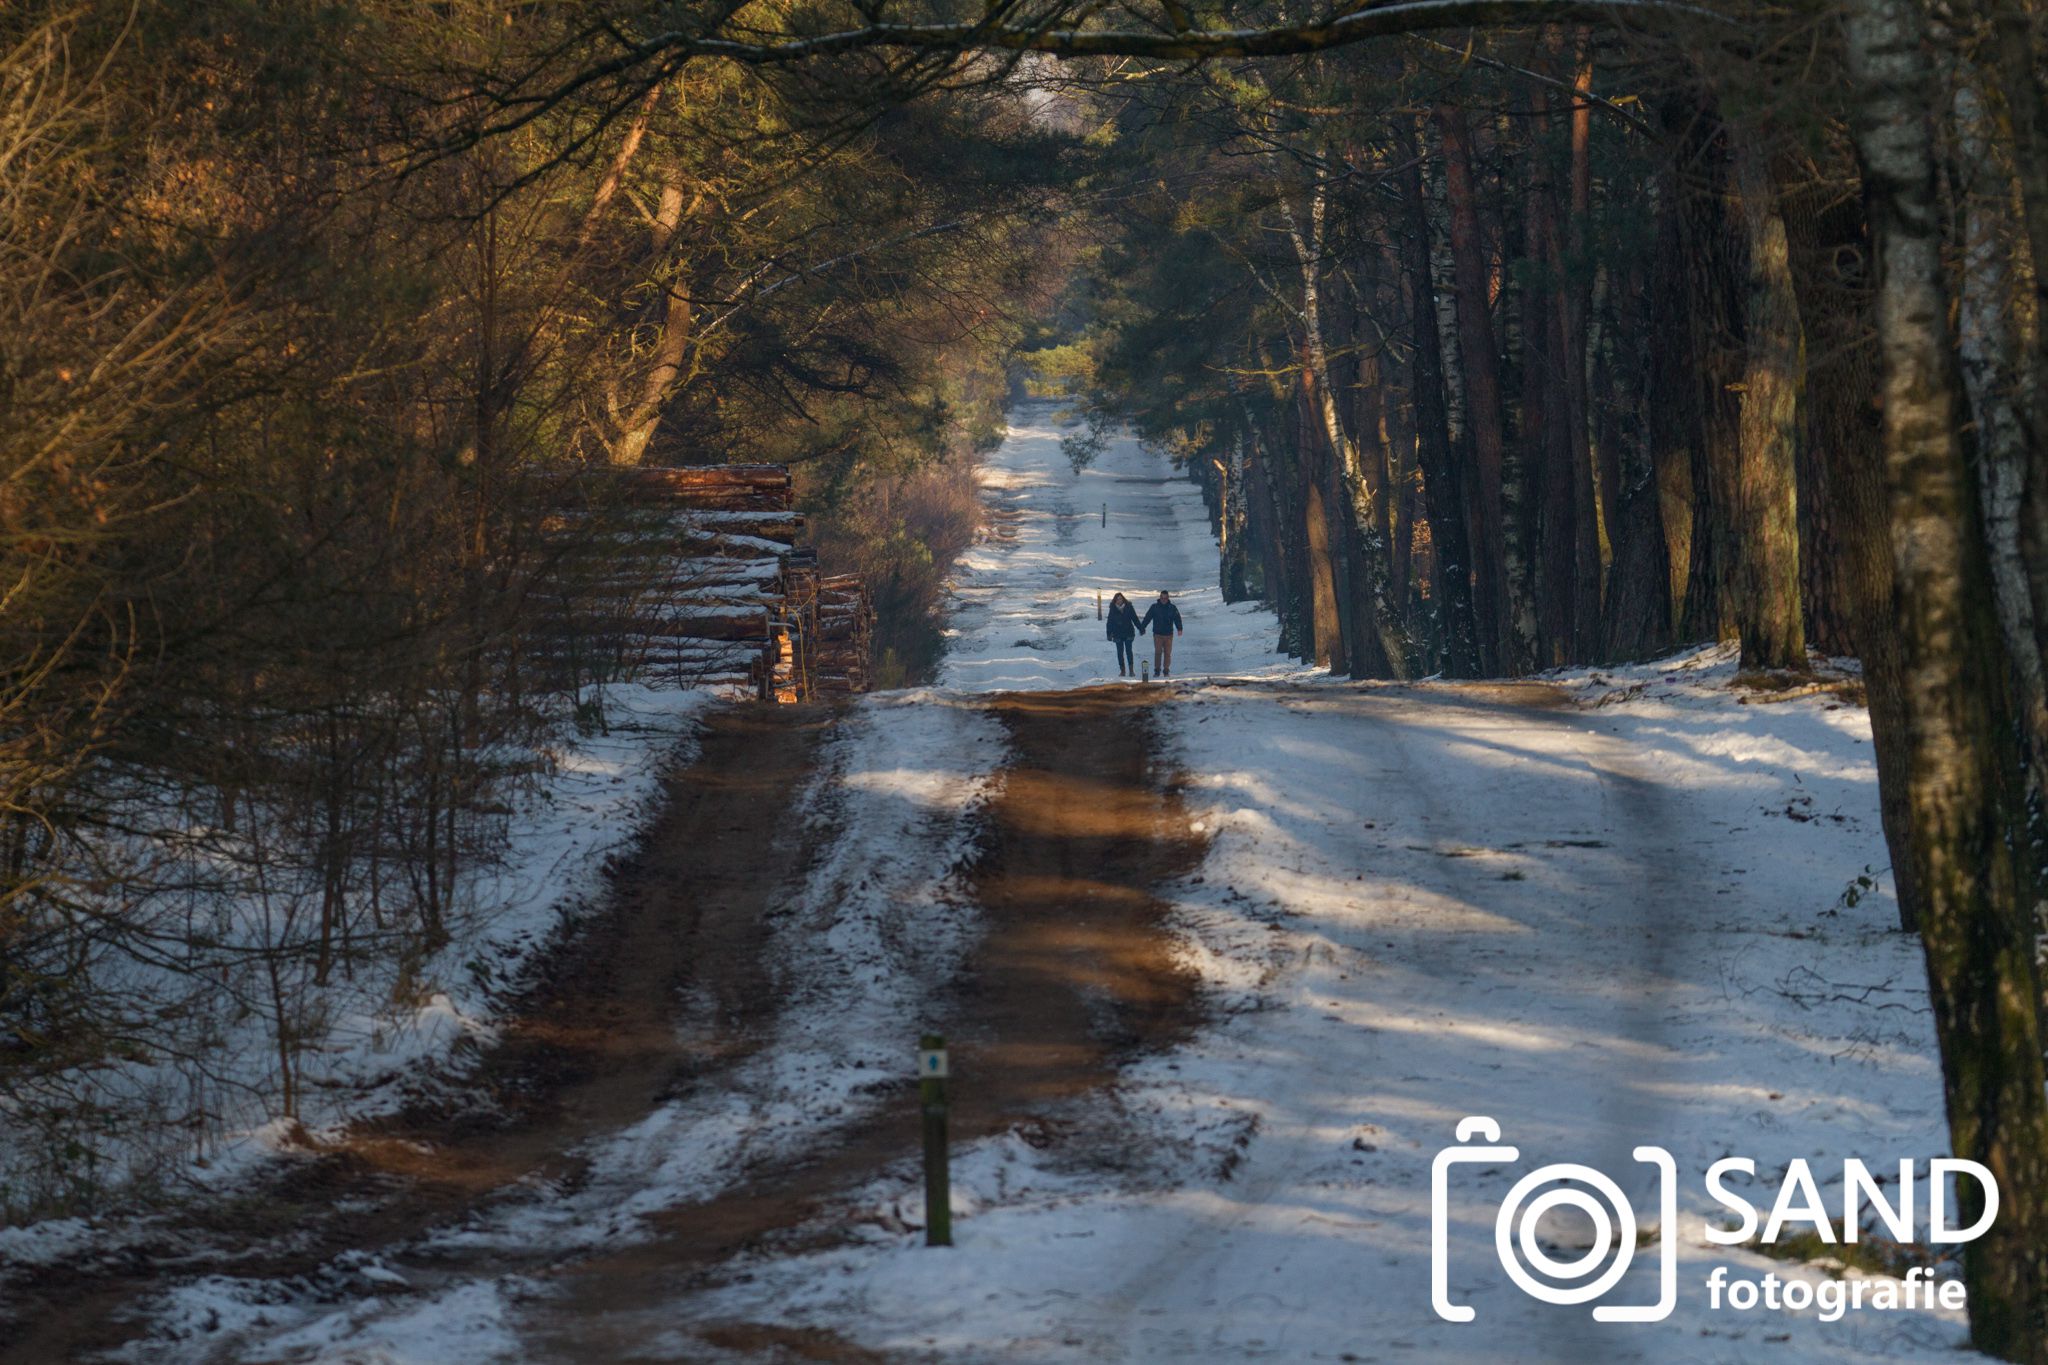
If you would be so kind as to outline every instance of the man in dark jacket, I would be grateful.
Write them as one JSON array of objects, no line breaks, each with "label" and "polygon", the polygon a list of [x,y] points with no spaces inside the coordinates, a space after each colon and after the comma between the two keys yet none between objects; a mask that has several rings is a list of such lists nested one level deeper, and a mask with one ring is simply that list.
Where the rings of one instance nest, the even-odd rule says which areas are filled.
[{"label": "man in dark jacket", "polygon": [[1155,675],[1161,677],[1170,676],[1174,638],[1183,631],[1182,616],[1166,591],[1162,590],[1154,604],[1149,608],[1138,624],[1140,630],[1151,628],[1154,642],[1153,666]]},{"label": "man in dark jacket", "polygon": [[1123,593],[1117,592],[1112,600],[1107,615],[1107,636],[1115,644],[1119,668],[1119,676],[1133,676],[1137,672],[1133,642],[1140,629],[1136,610]]}]

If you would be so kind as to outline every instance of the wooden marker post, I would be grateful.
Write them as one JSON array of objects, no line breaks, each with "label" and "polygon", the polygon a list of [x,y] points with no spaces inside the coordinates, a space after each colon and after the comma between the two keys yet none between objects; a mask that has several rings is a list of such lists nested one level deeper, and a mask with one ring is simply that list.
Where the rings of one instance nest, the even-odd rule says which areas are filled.
[{"label": "wooden marker post", "polygon": [[942,1035],[928,1034],[921,1038],[918,1064],[923,1127],[927,1246],[951,1246],[947,1080],[948,1059]]},{"label": "wooden marker post", "polygon": [[1101,523],[1104,528],[1106,528],[1106,501],[1102,506]]},{"label": "wooden marker post", "polygon": [[1103,616],[1103,600],[1101,591],[1098,589],[1097,598],[1097,619],[1100,620]]}]

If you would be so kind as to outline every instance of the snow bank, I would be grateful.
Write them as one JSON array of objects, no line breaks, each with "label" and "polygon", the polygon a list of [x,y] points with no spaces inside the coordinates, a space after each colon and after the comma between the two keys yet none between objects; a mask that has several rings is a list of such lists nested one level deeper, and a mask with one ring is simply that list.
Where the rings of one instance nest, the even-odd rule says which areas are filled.
[{"label": "snow bank", "polygon": [[[408,988],[401,991],[392,970],[360,970],[353,978],[337,978],[320,993],[321,1036],[307,1043],[301,1059],[299,1122],[316,1135],[399,1103],[402,1084],[419,1078],[421,1063],[445,1061],[460,1042],[491,1039],[498,999],[555,931],[563,912],[601,889],[603,863],[635,842],[667,767],[690,758],[697,714],[715,699],[713,694],[614,684],[603,692],[607,734],[581,733],[565,722],[531,761],[537,771],[506,817],[501,857],[472,871],[449,918],[450,943],[430,959],[413,965]],[[245,1172],[252,1161],[278,1152],[293,1140],[293,1125],[273,1119],[275,1048],[265,1020],[253,1016],[232,1027],[204,1060],[207,1083],[226,1108],[216,1111],[218,1130],[199,1133],[184,1153],[172,1155],[169,1180],[215,1185]],[[150,1094],[187,1085],[176,1061],[102,1069],[93,1082],[107,1103],[144,1102]],[[77,1220],[52,1220],[11,1231],[0,1245],[0,1270],[35,1263],[49,1245],[77,1243]],[[127,1168],[160,1158],[116,1149],[108,1154],[101,1178],[117,1188]],[[9,1155],[32,1160],[0,1115],[0,1190],[9,1183]]]}]

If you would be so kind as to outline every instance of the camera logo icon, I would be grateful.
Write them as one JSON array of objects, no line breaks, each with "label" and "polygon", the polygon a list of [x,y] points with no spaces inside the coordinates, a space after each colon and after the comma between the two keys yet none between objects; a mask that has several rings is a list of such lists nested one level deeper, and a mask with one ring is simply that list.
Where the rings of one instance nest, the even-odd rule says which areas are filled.
[{"label": "camera logo icon", "polygon": [[[1639,1246],[1637,1214],[1619,1185],[1608,1174],[1584,1164],[1565,1162],[1540,1167],[1523,1175],[1503,1198],[1495,1223],[1495,1247],[1502,1266],[1517,1288],[1541,1302],[1567,1306],[1585,1304],[1609,1294],[1628,1271]],[[1451,1322],[1472,1322],[1475,1309],[1449,1301],[1448,1184],[1451,1166],[1466,1164],[1502,1165],[1519,1161],[1519,1148],[1500,1144],[1501,1127],[1490,1117],[1470,1116],[1456,1126],[1457,1145],[1440,1150],[1432,1165],[1432,1306],[1440,1317]],[[1590,1309],[1595,1321],[1645,1324],[1669,1317],[1676,1304],[1676,1166],[1670,1151],[1657,1146],[1636,1146],[1633,1159],[1658,1170],[1660,1224],[1657,1230],[1659,1289],[1655,1303],[1632,1305],[1599,1304]],[[1543,1217],[1559,1209],[1577,1210],[1591,1226],[1591,1245],[1581,1255],[1560,1258],[1544,1245],[1539,1235]]]}]

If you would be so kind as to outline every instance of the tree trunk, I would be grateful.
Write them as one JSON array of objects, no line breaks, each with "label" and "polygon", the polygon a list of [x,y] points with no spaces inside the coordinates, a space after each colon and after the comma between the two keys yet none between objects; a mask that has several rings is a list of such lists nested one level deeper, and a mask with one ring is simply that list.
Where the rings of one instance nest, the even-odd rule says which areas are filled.
[{"label": "tree trunk", "polygon": [[1962,253],[1958,318],[1961,371],[1977,438],[1978,489],[2000,623],[2013,664],[2029,740],[2030,765],[2037,801],[2048,801],[2048,692],[2044,692],[2044,666],[2025,556],[2024,516],[2029,453],[2024,404],[2031,385],[2015,365],[2024,364],[2025,346],[2014,322],[2012,269],[2005,242],[2011,179],[1994,151],[1995,125],[1967,77],[1954,96],[1958,160],[1954,188],[1962,209]]},{"label": "tree trunk", "polygon": [[2022,546],[2027,567],[2035,632],[2035,653],[2039,672],[2048,677],[2048,90],[2044,90],[2038,65],[2043,44],[2042,17],[2039,6],[2008,1],[1984,6],[1991,20],[1990,47],[1998,66],[1997,94],[2003,100],[2031,267],[2033,327],[2023,390],[2028,440],[2028,454]]},{"label": "tree trunk", "polygon": [[1342,499],[1357,571],[1353,576],[1351,618],[1355,626],[1348,655],[1351,677],[1358,679],[1402,676],[1405,662],[1387,657],[1384,632],[1377,628],[1383,615],[1401,616],[1406,598],[1397,581],[1394,541],[1395,514],[1391,461],[1385,421],[1385,393],[1376,358],[1368,351],[1360,351],[1356,408],[1357,452],[1353,473],[1335,478],[1332,494]]},{"label": "tree trunk", "polygon": [[1519,435],[1523,469],[1535,477],[1533,590],[1538,628],[1536,661],[1541,668],[1561,665],[1570,655],[1575,629],[1577,534],[1570,410],[1564,374],[1572,361],[1565,351],[1561,244],[1548,154],[1542,136],[1548,120],[1548,101],[1539,88],[1530,101],[1532,143],[1522,159],[1530,172],[1523,205],[1523,260],[1538,272],[1532,285],[1521,292],[1521,417]]},{"label": "tree trunk", "polygon": [[1733,178],[1744,234],[1746,277],[1743,324],[1746,357],[1739,406],[1739,464],[1734,485],[1735,610],[1744,669],[1807,670],[1801,602],[1795,466],[1801,393],[1805,375],[1804,339],[1791,275],[1789,249],[1770,178],[1758,152],[1743,137],[1734,157]]},{"label": "tree trunk", "polygon": [[[1295,484],[1292,460],[1283,465],[1279,453],[1294,443],[1277,401],[1266,409],[1276,420],[1262,424],[1249,404],[1241,402],[1252,437],[1259,501],[1270,514],[1270,579],[1275,591],[1271,598],[1281,621],[1280,650],[1293,657],[1313,662],[1316,648],[1313,593],[1299,501],[1283,494]],[[1259,370],[1272,376],[1279,373],[1272,357],[1259,348]]]},{"label": "tree trunk", "polygon": [[581,220],[576,240],[579,253],[588,247],[607,208],[620,186],[644,138],[651,115],[665,87],[662,82],[651,84],[635,108],[613,161],[595,189],[592,201]]},{"label": "tree trunk", "polygon": [[1688,356],[1698,434],[1691,461],[1693,526],[1680,637],[1695,640],[1726,639],[1735,636],[1735,567],[1738,563],[1737,478],[1741,466],[1739,401],[1746,359],[1741,341],[1744,309],[1742,229],[1730,221],[1729,136],[1710,93],[1686,89],[1672,91],[1662,103],[1664,122],[1680,141],[1675,206],[1680,232],[1679,248],[1687,294]]},{"label": "tree trunk", "polygon": [[1617,549],[1609,572],[1599,652],[1605,658],[1626,660],[1650,658],[1667,644],[1670,615],[1668,571],[1663,559],[1663,538],[1656,486],[1645,461],[1640,480],[1623,486],[1614,542]]},{"label": "tree trunk", "polygon": [[[1415,597],[1415,518],[1421,514],[1421,493],[1415,475],[1415,369],[1403,365],[1390,345],[1374,363],[1374,383],[1382,392],[1379,421],[1384,423],[1386,459],[1386,520],[1389,524],[1389,542],[1386,546],[1386,590],[1394,601],[1405,605]],[[1386,288],[1382,296],[1387,313],[1399,328],[1407,305],[1401,294],[1401,262],[1390,249],[1386,261]],[[1403,610],[1402,622],[1413,622],[1412,610]]]},{"label": "tree trunk", "polygon": [[[1806,439],[1831,497],[1828,536],[1830,583],[1849,626],[1851,648],[1862,665],[1879,782],[1880,807],[1901,928],[1916,933],[1922,916],[1910,845],[1904,677],[1892,616],[1893,574],[1882,463],[1881,374],[1871,282],[1863,272],[1869,234],[1860,200],[1832,192],[1820,169],[1795,177],[1803,188],[1781,199],[1803,318],[1812,319],[1811,352],[1824,360],[1810,371]],[[1837,179],[1853,176],[1854,167],[1845,163]]]},{"label": "tree trunk", "polygon": [[[623,421],[610,458],[616,465],[639,465],[652,442],[668,404],[681,381],[693,329],[693,309],[683,286],[682,268],[679,263],[671,266],[662,291],[660,324],[649,369],[642,380],[640,397]],[[679,231],[686,211],[683,184],[673,176],[663,187],[660,205],[653,227],[652,253],[657,259],[668,251]]]},{"label": "tree trunk", "polygon": [[[1391,600],[1386,590],[1389,575],[1387,542],[1378,529],[1383,517],[1362,464],[1358,441],[1344,428],[1331,382],[1332,370],[1325,341],[1320,268],[1326,200],[1319,182],[1311,200],[1306,229],[1282,203],[1303,278],[1303,423],[1321,436],[1326,480],[1310,477],[1312,496],[1339,500],[1338,519],[1320,521],[1329,538],[1322,552],[1330,564],[1338,621],[1350,616],[1349,630],[1327,651],[1322,642],[1322,604],[1317,602],[1317,661],[1340,671],[1351,671],[1351,655],[1369,633],[1374,643],[1363,651],[1369,667],[1383,666],[1390,677],[1406,676],[1408,646],[1399,602]],[[1320,592],[1321,570],[1311,568]],[[1337,535],[1338,528],[1355,527],[1349,534]]]},{"label": "tree trunk", "polygon": [[[1963,1246],[1974,1346],[2007,1359],[2048,1362],[2048,1093],[2044,1088],[2032,913],[2021,897],[2028,883],[2011,727],[2000,695],[2007,672],[1966,457],[1944,275],[1935,161],[1927,115],[1935,103],[1924,13],[1913,0],[1853,0],[1845,17],[1855,130],[1872,230],[1884,380],[1884,458],[1896,579],[1895,616],[1905,666],[1912,853],[1924,903],[1923,936],[1954,1150],[1986,1165],[2001,1186],[2001,1212],[1984,1236]],[[1972,1218],[1982,1198],[1965,1182],[1963,1217]]]},{"label": "tree trunk", "polygon": [[1281,621],[1281,638],[1278,644],[1280,651],[1294,655],[1291,621],[1295,591],[1274,485],[1267,442],[1248,403],[1239,402],[1244,421],[1243,477],[1242,486],[1246,524],[1257,548],[1265,598]]},{"label": "tree trunk", "polygon": [[1702,459],[1703,435],[1696,337],[1685,252],[1685,237],[1680,220],[1683,206],[1675,174],[1663,182],[1648,301],[1647,387],[1649,391],[1647,436],[1664,547],[1670,615],[1664,632],[1668,639],[1685,639],[1694,556],[1696,465]]},{"label": "tree trunk", "polygon": [[1569,191],[1564,239],[1553,238],[1553,247],[1563,254],[1552,263],[1557,279],[1564,407],[1568,422],[1565,433],[1572,475],[1575,573],[1571,657],[1582,660],[1590,657],[1598,638],[1603,584],[1602,535],[1604,515],[1591,435],[1588,383],[1588,327],[1591,285],[1586,237],[1591,219],[1591,103],[1582,96],[1592,87],[1592,63],[1586,55],[1589,43],[1583,29],[1576,44],[1570,124]]},{"label": "tree trunk", "polygon": [[1469,138],[1462,110],[1440,105],[1433,114],[1442,145],[1459,344],[1469,444],[1474,456],[1472,490],[1477,515],[1472,537],[1476,609],[1494,670],[1514,674],[1524,667],[1508,626],[1509,592],[1504,570],[1505,528],[1502,489],[1505,444],[1498,361],[1491,318],[1484,251],[1471,172]]},{"label": "tree trunk", "polygon": [[1303,519],[1311,595],[1311,635],[1314,664],[1332,671],[1345,671],[1348,666],[1341,630],[1339,596],[1331,548],[1330,519],[1320,479],[1312,472],[1305,482]]},{"label": "tree trunk", "polygon": [[1462,471],[1454,445],[1448,407],[1431,248],[1432,236],[1420,160],[1423,142],[1420,118],[1410,131],[1402,187],[1407,208],[1407,232],[1401,236],[1414,337],[1413,394],[1419,460],[1437,566],[1435,581],[1443,642],[1443,671],[1452,677],[1477,677],[1483,668],[1473,602],[1473,573]]}]

